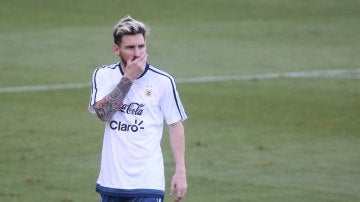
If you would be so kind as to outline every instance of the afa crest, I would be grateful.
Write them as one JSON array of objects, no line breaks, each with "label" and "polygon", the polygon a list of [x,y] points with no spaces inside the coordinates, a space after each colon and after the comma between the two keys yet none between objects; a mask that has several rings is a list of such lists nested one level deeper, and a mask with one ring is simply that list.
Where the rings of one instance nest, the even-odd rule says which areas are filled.
[{"label": "afa crest", "polygon": [[145,91],[145,96],[147,97],[151,97],[153,92],[151,91],[153,90],[147,89]]},{"label": "afa crest", "polygon": [[147,86],[145,89],[145,90],[144,94],[146,98],[151,99],[153,98],[154,94],[152,87],[153,86]]}]

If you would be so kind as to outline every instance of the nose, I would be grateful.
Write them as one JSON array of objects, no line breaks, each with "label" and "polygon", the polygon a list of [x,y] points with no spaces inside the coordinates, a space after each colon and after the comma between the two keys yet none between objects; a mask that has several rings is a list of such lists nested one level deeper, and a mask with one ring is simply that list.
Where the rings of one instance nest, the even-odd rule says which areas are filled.
[{"label": "nose", "polygon": [[134,54],[135,58],[139,57],[141,52],[139,48],[137,46],[134,50]]}]

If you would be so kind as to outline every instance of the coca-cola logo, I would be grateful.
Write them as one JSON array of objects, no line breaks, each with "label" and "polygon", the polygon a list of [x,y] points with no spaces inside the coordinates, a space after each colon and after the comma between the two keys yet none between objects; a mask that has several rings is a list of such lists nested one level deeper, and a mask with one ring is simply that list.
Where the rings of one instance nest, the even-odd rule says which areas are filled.
[{"label": "coca-cola logo", "polygon": [[143,111],[143,107],[146,105],[142,104],[141,104],[133,102],[134,103],[127,104],[123,104],[119,110],[120,111],[127,114],[136,115],[142,115]]}]

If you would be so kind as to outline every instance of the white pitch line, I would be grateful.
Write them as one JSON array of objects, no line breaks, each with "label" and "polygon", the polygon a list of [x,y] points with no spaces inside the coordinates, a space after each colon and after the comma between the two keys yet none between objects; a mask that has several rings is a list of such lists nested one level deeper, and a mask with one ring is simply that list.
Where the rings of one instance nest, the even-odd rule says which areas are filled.
[{"label": "white pitch line", "polygon": [[[177,83],[204,83],[209,82],[232,81],[260,80],[270,79],[287,78],[345,78],[360,79],[360,69],[353,69],[343,70],[340,69],[336,70],[312,71],[298,71],[294,72],[274,73],[261,74],[245,75],[223,76],[208,76],[200,77],[180,78],[176,79]],[[0,87],[0,93],[30,92],[39,91],[63,90],[68,89],[75,89],[90,88],[91,83],[75,83],[71,84],[65,84],[43,85],[26,86],[4,87]]]},{"label": "white pitch line", "polygon": [[213,76],[201,77],[185,78],[181,78],[177,79],[177,83],[199,83],[219,81],[225,81],[238,80],[236,81],[255,80],[275,79],[282,78],[337,78],[351,78],[360,79],[360,69],[355,69],[351,70],[335,70],[313,71],[305,71],[277,73],[258,74],[248,75],[225,76]]},{"label": "white pitch line", "polygon": [[61,84],[47,85],[43,85],[25,86],[5,87],[1,87],[0,89],[0,93],[6,93],[25,92],[44,91],[58,90],[71,89],[77,89],[86,88],[90,86],[90,84],[88,83],[74,83],[72,84]]}]

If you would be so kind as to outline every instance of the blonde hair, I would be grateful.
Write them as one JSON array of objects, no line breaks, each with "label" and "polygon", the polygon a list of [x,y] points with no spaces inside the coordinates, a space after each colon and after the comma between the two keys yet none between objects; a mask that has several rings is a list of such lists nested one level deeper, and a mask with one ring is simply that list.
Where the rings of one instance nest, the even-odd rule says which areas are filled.
[{"label": "blonde hair", "polygon": [[113,33],[114,43],[118,45],[122,44],[121,43],[122,36],[127,35],[131,35],[142,34],[145,40],[146,38],[146,37],[149,32],[149,28],[143,24],[143,23],[132,18],[131,16],[127,15],[118,22],[113,28]]}]

